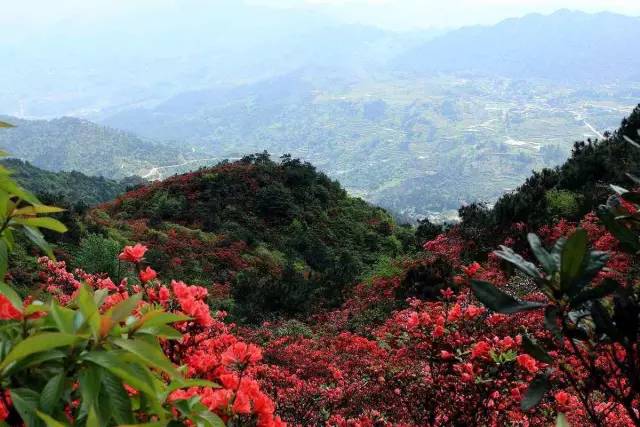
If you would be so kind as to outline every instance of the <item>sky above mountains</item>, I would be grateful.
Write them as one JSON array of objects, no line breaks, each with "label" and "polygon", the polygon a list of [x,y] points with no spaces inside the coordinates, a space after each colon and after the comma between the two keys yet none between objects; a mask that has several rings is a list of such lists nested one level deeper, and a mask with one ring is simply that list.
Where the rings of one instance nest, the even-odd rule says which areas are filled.
[{"label": "sky above mountains", "polygon": [[[493,24],[505,18],[521,16],[530,13],[548,13],[564,8],[593,12],[607,11],[640,17],[640,3],[636,0],[452,0],[445,1],[437,0],[244,0],[249,4],[283,8],[296,8],[326,15],[345,22],[366,24],[399,31],[429,28],[449,28],[480,24]],[[41,30],[61,22],[78,21],[102,21],[123,16],[137,15],[144,19],[145,14],[173,8],[240,8],[241,0],[64,0],[53,2],[46,0],[25,0],[18,2],[6,2],[0,13],[0,24],[28,31]]]}]

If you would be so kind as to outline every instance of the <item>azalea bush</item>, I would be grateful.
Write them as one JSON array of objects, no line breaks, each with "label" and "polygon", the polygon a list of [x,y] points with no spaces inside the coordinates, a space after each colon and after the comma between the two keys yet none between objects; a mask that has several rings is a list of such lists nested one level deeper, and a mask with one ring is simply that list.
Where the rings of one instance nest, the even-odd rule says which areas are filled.
[{"label": "azalea bush", "polygon": [[[640,425],[640,355],[638,345],[640,334],[640,288],[637,281],[620,275],[626,269],[619,263],[616,270],[606,269],[610,256],[608,252],[588,250],[589,235],[586,229],[578,228],[567,238],[560,238],[551,250],[547,250],[536,234],[529,234],[528,240],[540,268],[504,246],[495,254],[512,264],[533,280],[544,297],[542,301],[520,301],[487,282],[475,281],[472,285],[476,297],[492,310],[499,313],[511,314],[535,310],[544,310],[545,333],[538,334],[539,342],[527,335],[525,339],[527,352],[540,362],[552,365],[551,369],[541,373],[530,383],[522,409],[529,409],[539,403],[554,381],[564,384],[569,388],[594,425],[610,425],[613,414],[620,415],[630,425]],[[611,198],[607,206],[601,207],[598,214],[608,231],[608,238],[616,237],[616,244],[621,250],[634,255],[640,251],[640,241],[635,227],[640,218],[636,203],[640,202],[640,193],[613,186],[618,195]]]},{"label": "azalea bush", "polygon": [[260,348],[234,338],[224,323],[213,317],[206,302],[207,289],[173,281],[169,287],[162,285],[153,269],[143,263],[147,248],[141,245],[127,246],[119,256],[120,262],[133,265],[138,278],[125,278],[116,284],[105,275],[93,275],[80,270],[70,273],[63,262],[56,262],[40,228],[61,232],[67,230],[59,221],[43,215],[59,212],[59,209],[41,204],[38,199],[15,183],[7,170],[0,168],[0,279],[4,279],[8,265],[8,255],[14,246],[16,232],[22,232],[50,256],[40,258],[42,286],[41,291],[23,300],[8,284],[0,282],[0,420],[9,425],[47,426],[81,425],[96,426],[146,424],[162,426],[177,422],[196,426],[248,425],[275,426],[284,424],[274,415],[275,405],[251,376],[261,357]]}]

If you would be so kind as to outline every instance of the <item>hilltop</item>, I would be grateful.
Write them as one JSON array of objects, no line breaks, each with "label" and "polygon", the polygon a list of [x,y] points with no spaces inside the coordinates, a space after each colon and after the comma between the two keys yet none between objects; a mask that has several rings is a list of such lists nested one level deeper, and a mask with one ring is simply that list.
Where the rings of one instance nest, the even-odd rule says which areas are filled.
[{"label": "hilltop", "polygon": [[359,199],[348,196],[339,184],[318,172],[309,164],[287,157],[276,163],[264,153],[164,180],[129,192],[89,213],[89,228],[123,242],[141,242],[153,248],[147,258],[163,273],[181,279],[202,283],[230,294],[236,309],[232,313],[252,321],[277,314],[301,314],[319,305],[332,305],[341,301],[343,292],[383,257],[398,256],[412,240],[410,229],[398,227],[388,213]]}]

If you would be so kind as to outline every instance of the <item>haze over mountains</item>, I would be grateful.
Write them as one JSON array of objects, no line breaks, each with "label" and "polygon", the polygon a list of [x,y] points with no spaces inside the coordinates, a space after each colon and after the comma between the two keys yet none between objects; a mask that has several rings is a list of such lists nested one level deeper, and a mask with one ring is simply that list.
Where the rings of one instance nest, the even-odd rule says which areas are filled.
[{"label": "haze over mountains", "polygon": [[[548,16],[530,15],[486,27],[469,27],[440,34],[433,31],[398,33],[357,25],[346,25],[321,15],[292,10],[278,10],[230,2],[222,7],[201,3],[200,9],[178,10],[164,7],[145,18],[129,17],[93,25],[58,26],[55,49],[41,49],[51,41],[34,36],[27,39],[7,38],[0,45],[0,52],[13,66],[0,69],[0,77],[8,84],[0,89],[0,112],[29,118],[74,115],[108,126],[103,132],[111,135],[111,128],[127,131],[115,138],[89,138],[82,132],[39,150],[40,159],[26,158],[41,168],[70,169],[117,178],[130,174],[156,178],[264,149],[276,155],[287,153],[311,161],[354,194],[412,217],[441,213],[473,200],[493,201],[504,192],[516,187],[532,170],[561,163],[569,154],[573,140],[599,137],[605,130],[617,127],[619,118],[630,113],[640,94],[640,59],[628,53],[629,41],[640,37],[640,19],[607,13],[593,15],[563,10]],[[61,122],[19,123],[30,135],[7,132],[0,144],[19,157],[27,157],[17,144],[32,145],[52,137],[51,128]],[[101,153],[104,166],[95,166],[87,153]],[[48,158],[48,149],[55,149],[55,157]]]}]

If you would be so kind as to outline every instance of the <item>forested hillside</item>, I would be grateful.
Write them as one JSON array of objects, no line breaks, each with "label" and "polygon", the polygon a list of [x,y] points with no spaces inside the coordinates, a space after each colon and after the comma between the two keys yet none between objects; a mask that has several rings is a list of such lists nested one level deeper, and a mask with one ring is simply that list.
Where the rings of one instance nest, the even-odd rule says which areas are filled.
[{"label": "forested hillside", "polygon": [[347,195],[340,185],[318,172],[310,165],[285,156],[280,163],[272,161],[267,154],[257,154],[232,163],[225,163],[140,188],[98,208],[89,214],[89,227],[121,242],[141,242],[152,248],[146,258],[157,266],[159,272],[182,280],[208,284],[223,293],[227,292],[233,307],[228,307],[238,318],[252,321],[268,318],[275,314],[288,315],[304,313],[321,305],[334,305],[342,300],[343,292],[384,257],[396,257],[413,241],[410,228],[399,228],[388,213]]},{"label": "forested hillside", "polygon": [[119,181],[110,180],[102,177],[94,177],[85,175],[79,172],[51,172],[38,168],[27,162],[15,159],[2,160],[0,164],[11,170],[16,181],[25,188],[34,193],[46,197],[59,203],[62,198],[70,203],[80,203],[89,206],[112,200],[125,191],[129,186],[140,185],[143,181],[135,178]]},{"label": "forested hillside", "polygon": [[[0,417],[9,421],[33,417],[61,419],[71,412],[80,420],[108,425],[145,421],[149,413],[164,420],[215,420],[203,425],[250,426],[315,425],[360,426],[426,425],[639,426],[638,340],[640,336],[639,239],[640,193],[622,188],[636,186],[640,157],[640,107],[613,134],[603,140],[576,144],[572,158],[560,167],[535,175],[515,192],[503,196],[493,210],[477,204],[461,207],[462,222],[445,228],[424,222],[416,229],[396,225],[387,212],[354,198],[310,164],[284,156],[278,163],[262,153],[143,186],[88,211],[60,213],[10,184],[0,168],[0,189],[21,204],[10,208],[7,224],[48,252],[38,228],[44,228],[62,262],[40,257],[36,264],[25,238],[8,247],[5,227],[0,244],[12,250],[7,285],[0,286],[0,317],[6,321],[6,341],[16,347],[0,363],[8,366],[2,385],[11,389],[11,401],[0,395]],[[81,384],[67,393],[91,409],[68,405],[66,397],[43,397],[64,383]],[[23,301],[13,288],[36,295]],[[67,228],[50,216],[61,218],[71,231],[57,238]],[[82,346],[86,352],[57,351]],[[57,373],[45,383],[43,372]],[[175,366],[186,366],[185,379]],[[105,396],[98,408],[94,395]]]},{"label": "forested hillside", "polygon": [[53,171],[77,171],[90,175],[94,175],[117,179],[143,174],[154,166],[177,163],[189,158],[190,150],[145,141],[131,134],[75,118],[65,118],[50,120],[26,120],[3,116],[3,120],[15,126],[0,133],[0,147],[14,157],[27,161],[40,168]]}]

